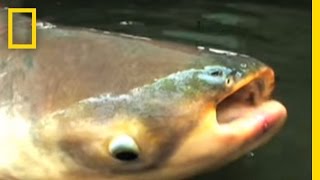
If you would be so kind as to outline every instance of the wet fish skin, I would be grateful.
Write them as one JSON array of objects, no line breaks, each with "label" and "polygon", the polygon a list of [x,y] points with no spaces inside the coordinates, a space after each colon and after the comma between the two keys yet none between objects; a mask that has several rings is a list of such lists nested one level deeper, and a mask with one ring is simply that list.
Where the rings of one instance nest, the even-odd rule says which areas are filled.
[{"label": "wet fish skin", "polygon": [[[251,57],[235,54],[218,53],[187,46],[119,34],[85,29],[62,28],[39,26],[37,41],[39,47],[35,50],[9,50],[5,48],[0,49],[0,115],[6,135],[1,138],[0,162],[0,177],[16,179],[97,179],[120,180],[167,179],[180,179],[191,176],[208,168],[216,169],[269,140],[283,125],[286,114],[280,105],[274,107],[282,112],[274,126],[263,138],[250,143],[255,134],[247,137],[243,131],[231,124],[236,131],[232,133],[223,132],[221,127],[217,125],[215,114],[216,104],[241,85],[250,82],[253,76],[261,77],[265,70],[272,79],[272,70],[263,63]],[[118,161],[108,150],[108,146],[113,139],[124,134],[133,138],[140,149],[139,159],[131,162]],[[22,41],[29,39],[25,36],[29,30],[29,20],[18,16],[15,22],[18,28],[14,36]],[[2,31],[0,44],[3,48],[6,42],[6,31]],[[3,10],[0,17],[0,24],[6,24],[6,14]],[[228,79],[232,80],[230,85],[226,83]]]}]

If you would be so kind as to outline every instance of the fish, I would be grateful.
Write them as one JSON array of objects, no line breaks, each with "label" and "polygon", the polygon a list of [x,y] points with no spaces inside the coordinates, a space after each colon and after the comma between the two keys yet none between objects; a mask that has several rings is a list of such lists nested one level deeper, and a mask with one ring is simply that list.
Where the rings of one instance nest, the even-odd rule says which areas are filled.
[{"label": "fish", "polygon": [[[7,10],[0,10],[0,175],[0,179],[26,180],[30,179],[70,180],[75,179],[88,180],[173,180],[190,178],[200,173],[219,169],[269,142],[283,127],[287,118],[286,107],[280,102],[271,97],[276,83],[274,70],[263,62],[250,56],[218,49],[194,46],[118,33],[85,28],[79,28],[56,25],[46,22],[37,21],[37,49],[7,49]],[[18,42],[30,42],[31,19],[15,14],[13,25],[14,40]]]}]

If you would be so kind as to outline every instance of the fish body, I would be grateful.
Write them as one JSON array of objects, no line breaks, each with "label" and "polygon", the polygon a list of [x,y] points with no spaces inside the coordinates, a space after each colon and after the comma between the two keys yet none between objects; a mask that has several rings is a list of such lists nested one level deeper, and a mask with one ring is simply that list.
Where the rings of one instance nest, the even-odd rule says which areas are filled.
[{"label": "fish body", "polygon": [[[0,144],[0,175],[0,179],[106,179],[110,180],[179,179],[187,178],[205,170],[216,169],[265,143],[279,131],[285,122],[286,110],[282,104],[270,98],[274,85],[274,72],[269,66],[249,56],[208,48],[200,48],[123,34],[87,29],[76,29],[68,27],[57,27],[49,23],[38,22],[37,31],[37,50],[10,50],[6,48],[7,39],[6,24],[6,11],[1,11],[0,24],[0,125]],[[16,42],[30,42],[30,20],[17,15],[14,22],[14,38]]]}]

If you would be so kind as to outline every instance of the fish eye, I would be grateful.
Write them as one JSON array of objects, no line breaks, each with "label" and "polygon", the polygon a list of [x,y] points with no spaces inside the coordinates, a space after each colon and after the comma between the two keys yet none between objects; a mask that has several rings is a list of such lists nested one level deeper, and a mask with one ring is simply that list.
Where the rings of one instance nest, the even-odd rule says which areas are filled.
[{"label": "fish eye", "polygon": [[139,150],[138,146],[133,138],[127,135],[120,135],[122,136],[118,136],[111,140],[110,144],[109,145],[109,151],[113,157],[121,161],[132,161],[138,159],[139,155]]},{"label": "fish eye", "polygon": [[233,83],[234,82],[232,77],[228,77],[225,82],[226,86],[229,87],[230,87]]}]

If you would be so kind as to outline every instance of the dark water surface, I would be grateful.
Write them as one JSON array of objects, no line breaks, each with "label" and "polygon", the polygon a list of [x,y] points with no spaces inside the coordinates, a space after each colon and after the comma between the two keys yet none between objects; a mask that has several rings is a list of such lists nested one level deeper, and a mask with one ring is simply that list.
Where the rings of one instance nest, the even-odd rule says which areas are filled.
[{"label": "dark water surface", "polygon": [[207,180],[211,179],[222,180],[311,180],[311,12],[308,1],[303,2],[298,0],[292,1],[273,1],[257,4],[254,0],[244,3],[233,1],[229,3],[215,2],[208,0],[200,0],[196,1],[186,0],[171,1],[167,0],[155,1],[146,0],[126,1],[100,1],[96,0],[86,1],[82,0],[72,1],[54,1],[50,0],[36,1],[25,2],[24,7],[37,7],[38,17],[56,23],[77,26],[81,26],[121,32],[160,39],[164,39],[191,44],[198,46],[207,46],[241,52],[259,58],[274,68],[277,74],[277,85],[275,93],[275,97],[284,103],[288,110],[289,117],[286,125],[279,135],[274,138],[270,143],[226,167],[216,172],[210,172],[193,178],[193,180]]}]

